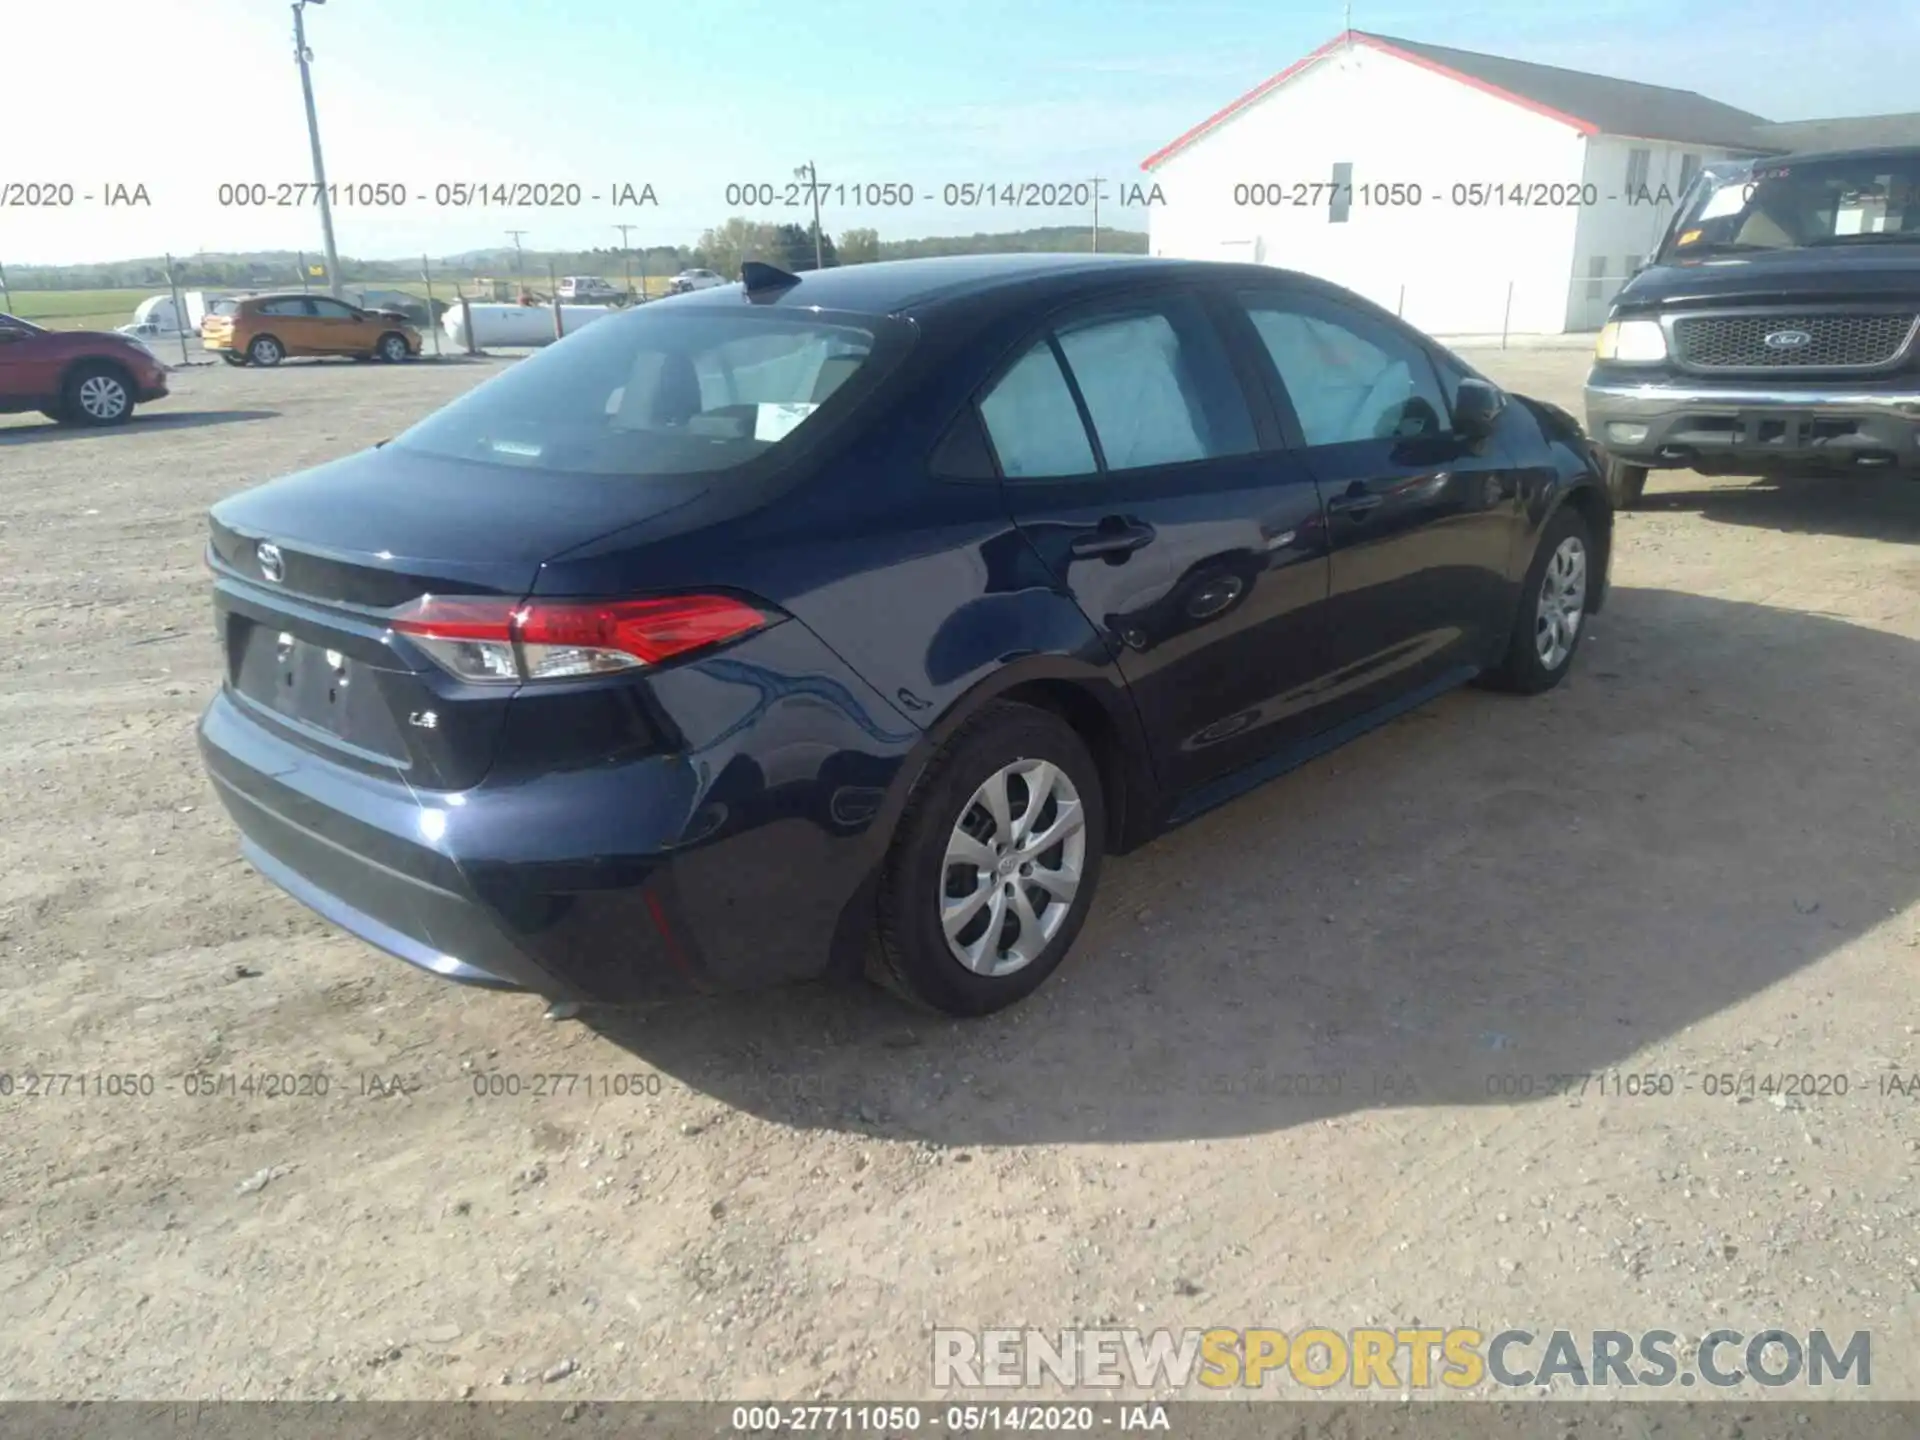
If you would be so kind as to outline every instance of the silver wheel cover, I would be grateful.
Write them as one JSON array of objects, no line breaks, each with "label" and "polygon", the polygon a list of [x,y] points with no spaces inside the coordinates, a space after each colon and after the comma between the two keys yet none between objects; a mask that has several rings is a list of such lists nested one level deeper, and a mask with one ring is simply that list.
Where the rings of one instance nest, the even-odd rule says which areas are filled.
[{"label": "silver wheel cover", "polygon": [[1556,670],[1566,663],[1573,649],[1583,619],[1587,589],[1587,552],[1583,541],[1577,535],[1564,538],[1550,558],[1543,574],[1536,609],[1535,644],[1538,657],[1545,670]]},{"label": "silver wheel cover", "polygon": [[1085,808],[1067,773],[1047,760],[1021,759],[999,769],[976,789],[952,830],[942,864],[940,923],[951,953],[966,969],[989,978],[1011,975],[1033,962],[1064,925],[1080,885],[1086,850]]}]

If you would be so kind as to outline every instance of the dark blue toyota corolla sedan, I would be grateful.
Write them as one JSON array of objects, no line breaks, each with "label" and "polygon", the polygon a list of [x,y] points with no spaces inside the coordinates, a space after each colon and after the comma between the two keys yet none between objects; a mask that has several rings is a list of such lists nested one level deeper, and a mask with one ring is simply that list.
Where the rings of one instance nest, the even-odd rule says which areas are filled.
[{"label": "dark blue toyota corolla sedan", "polygon": [[1093,902],[1103,860],[1470,678],[1533,693],[1561,680],[1606,589],[1612,518],[1587,439],[1564,410],[1500,391],[1447,351],[1347,291],[1273,268],[1112,257],[975,257],[867,265],[796,276],[750,263],[741,282],[613,315],[509,369],[386,444],[231,497],[212,509],[209,558],[227,670],[199,730],[205,764],[256,868],[301,901],[374,945],[448,978],[607,1004],[865,971],[915,1001],[953,1015],[985,1014],[1027,995],[1062,961]]}]

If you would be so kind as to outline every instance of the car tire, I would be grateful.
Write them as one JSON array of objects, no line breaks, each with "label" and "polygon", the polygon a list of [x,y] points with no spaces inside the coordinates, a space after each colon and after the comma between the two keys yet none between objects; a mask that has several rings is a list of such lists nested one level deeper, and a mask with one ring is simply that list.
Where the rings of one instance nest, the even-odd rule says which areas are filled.
[{"label": "car tire", "polygon": [[285,356],[285,347],[274,336],[263,334],[255,337],[248,345],[246,353],[247,359],[250,363],[264,367],[277,366]]},{"label": "car tire", "polygon": [[411,350],[404,336],[396,332],[387,332],[376,342],[375,353],[377,358],[387,363],[400,363],[410,358]]},{"label": "car tire", "polygon": [[1485,677],[1489,687],[1521,694],[1538,694],[1556,686],[1567,675],[1585,632],[1593,593],[1593,539],[1583,515],[1570,505],[1564,505],[1547,522],[1521,590],[1519,607],[1506,655],[1498,668]]},{"label": "car tire", "polygon": [[1606,462],[1605,481],[1615,510],[1630,510],[1638,508],[1643,497],[1649,474],[1648,467],[1633,465],[1608,457]]},{"label": "car tire", "polygon": [[243,354],[234,352],[229,350],[220,352],[223,360],[230,365],[237,367],[243,367],[248,364],[248,358]]},{"label": "car tire", "polygon": [[135,405],[133,384],[126,372],[116,365],[104,362],[88,362],[76,366],[66,377],[62,386],[59,419],[65,423],[96,427],[123,423],[132,415]]},{"label": "car tire", "polygon": [[1059,966],[1084,922],[1099,882],[1106,822],[1099,768],[1078,733],[1049,710],[994,701],[950,736],[918,776],[882,868],[878,893],[878,938],[872,975],[896,994],[926,1009],[957,1018],[989,1015],[1030,995]]}]

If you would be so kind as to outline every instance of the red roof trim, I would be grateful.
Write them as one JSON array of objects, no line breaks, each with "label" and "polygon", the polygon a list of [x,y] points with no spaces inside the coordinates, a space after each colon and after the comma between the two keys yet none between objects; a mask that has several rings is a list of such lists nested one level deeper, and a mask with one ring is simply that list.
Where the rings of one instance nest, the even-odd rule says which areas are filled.
[{"label": "red roof trim", "polygon": [[1343,33],[1238,98],[1225,107],[1186,132],[1142,162],[1141,170],[1149,170],[1237,113],[1255,102],[1340,46],[1347,36]]},{"label": "red roof trim", "polygon": [[1364,32],[1350,31],[1341,34],[1237,99],[1141,162],[1141,170],[1150,170],[1348,42],[1365,45],[1572,128],[1588,137],[1600,133],[1598,125],[1559,111],[1419,55],[1401,49]]}]

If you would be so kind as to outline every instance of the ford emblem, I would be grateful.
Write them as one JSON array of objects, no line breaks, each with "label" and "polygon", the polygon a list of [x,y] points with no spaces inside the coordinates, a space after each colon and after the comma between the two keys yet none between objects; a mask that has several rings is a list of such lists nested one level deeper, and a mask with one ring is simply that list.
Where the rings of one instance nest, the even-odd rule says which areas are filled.
[{"label": "ford emblem", "polygon": [[1778,350],[1795,349],[1801,348],[1811,343],[1813,338],[1806,330],[1788,329],[1765,334],[1762,342],[1769,348]]},{"label": "ford emblem", "polygon": [[278,546],[270,542],[261,542],[256,548],[256,556],[261,573],[266,580],[277,583],[284,579],[284,561],[282,553]]}]

